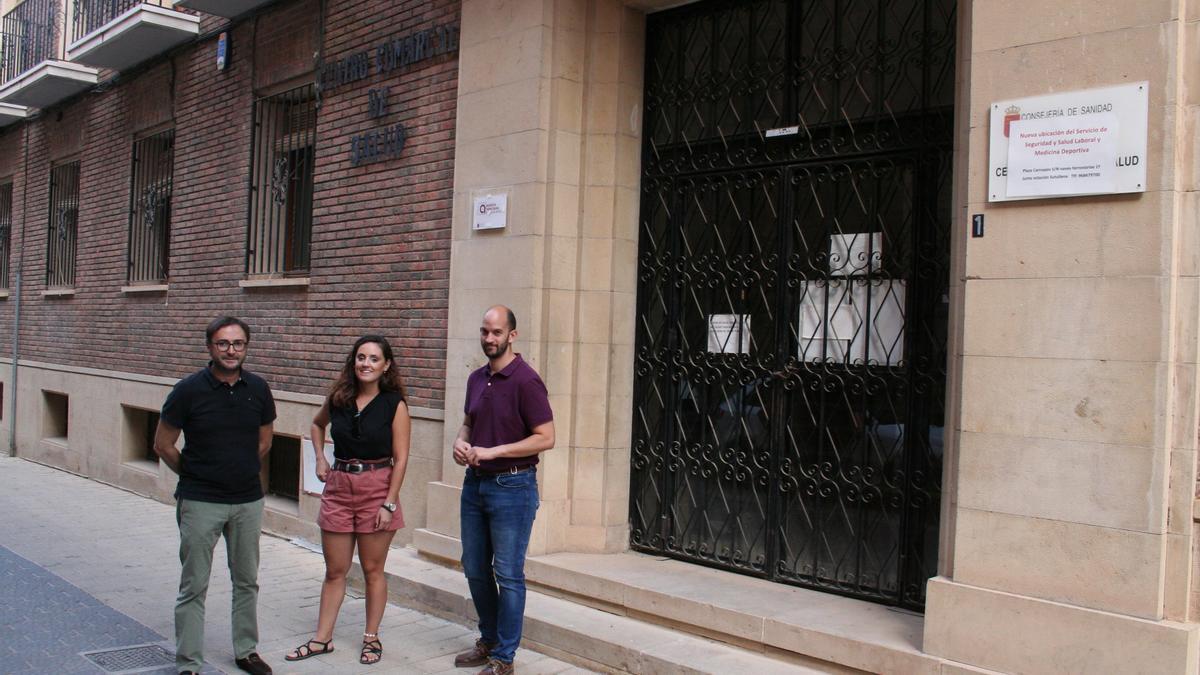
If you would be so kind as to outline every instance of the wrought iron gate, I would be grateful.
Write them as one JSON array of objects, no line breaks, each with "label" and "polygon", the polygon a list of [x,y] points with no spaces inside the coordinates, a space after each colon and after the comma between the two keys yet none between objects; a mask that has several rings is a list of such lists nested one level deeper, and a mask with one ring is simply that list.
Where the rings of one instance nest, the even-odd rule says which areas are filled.
[{"label": "wrought iron gate", "polygon": [[935,572],[941,474],[949,268],[950,164],[954,70],[954,0],[749,0],[699,3],[648,17],[631,502],[632,548],[814,588],[921,609],[926,579]]}]

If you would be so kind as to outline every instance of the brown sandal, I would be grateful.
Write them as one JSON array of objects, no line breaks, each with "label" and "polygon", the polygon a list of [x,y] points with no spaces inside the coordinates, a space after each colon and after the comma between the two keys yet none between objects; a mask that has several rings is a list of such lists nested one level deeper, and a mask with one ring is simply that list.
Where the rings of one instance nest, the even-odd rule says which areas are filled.
[{"label": "brown sandal", "polygon": [[372,665],[379,662],[382,657],[383,648],[377,634],[367,633],[362,634],[364,638],[360,658],[360,663],[366,665]]},{"label": "brown sandal", "polygon": [[[293,652],[284,656],[286,661],[299,661],[312,657],[330,653],[335,650],[331,645],[332,640],[323,642],[313,639],[291,651]],[[310,646],[314,644],[322,646],[320,651],[315,650]]]}]

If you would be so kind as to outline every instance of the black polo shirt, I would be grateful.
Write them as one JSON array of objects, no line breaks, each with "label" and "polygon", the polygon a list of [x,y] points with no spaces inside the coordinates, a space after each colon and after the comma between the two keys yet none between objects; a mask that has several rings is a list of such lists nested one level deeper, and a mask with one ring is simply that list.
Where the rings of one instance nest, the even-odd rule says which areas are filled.
[{"label": "black polo shirt", "polygon": [[207,367],[177,382],[163,405],[160,418],[168,424],[182,430],[185,436],[176,498],[218,503],[235,504],[251,502],[263,497],[259,475],[261,467],[258,451],[259,428],[276,420],[276,411],[273,397],[266,380],[243,369],[238,381],[232,385],[219,381]]}]

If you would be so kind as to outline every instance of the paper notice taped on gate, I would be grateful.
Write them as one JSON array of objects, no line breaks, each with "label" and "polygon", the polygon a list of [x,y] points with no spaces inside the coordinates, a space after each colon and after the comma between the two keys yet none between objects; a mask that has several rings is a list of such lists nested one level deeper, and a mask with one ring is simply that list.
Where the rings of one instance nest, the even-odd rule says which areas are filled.
[{"label": "paper notice taped on gate", "polygon": [[834,363],[880,365],[898,365],[904,358],[904,314],[906,303],[906,281],[897,279],[838,279],[805,281],[800,284],[801,303],[798,330],[798,359],[812,363]]},{"label": "paper notice taped on gate", "polygon": [[708,344],[707,351],[711,353],[728,354],[750,354],[750,315],[724,314],[713,314],[708,317]]}]

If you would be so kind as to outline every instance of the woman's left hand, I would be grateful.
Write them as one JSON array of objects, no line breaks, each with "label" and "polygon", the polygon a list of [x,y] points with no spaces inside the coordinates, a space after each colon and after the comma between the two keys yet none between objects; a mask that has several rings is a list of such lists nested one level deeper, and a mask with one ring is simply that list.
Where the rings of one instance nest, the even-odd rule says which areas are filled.
[{"label": "woman's left hand", "polygon": [[385,529],[390,523],[393,517],[393,513],[381,506],[377,512],[375,523],[375,530],[378,531]]}]

